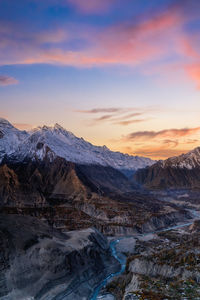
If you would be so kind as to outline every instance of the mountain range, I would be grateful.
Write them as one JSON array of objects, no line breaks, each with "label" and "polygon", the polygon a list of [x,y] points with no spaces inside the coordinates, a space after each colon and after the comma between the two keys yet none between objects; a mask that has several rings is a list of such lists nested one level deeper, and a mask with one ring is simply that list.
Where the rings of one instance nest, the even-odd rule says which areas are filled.
[{"label": "mountain range", "polygon": [[92,165],[110,166],[123,172],[131,172],[136,170],[153,164],[155,162],[150,159],[143,157],[133,156],[109,150],[106,146],[95,146],[81,138],[76,137],[74,134],[66,130],[58,124],[56,124],[52,127],[45,126],[36,128],[31,131],[21,131],[16,128],[5,119],[0,119],[0,162],[6,156],[17,161],[22,161],[25,159],[29,158],[33,160],[43,160],[47,154],[52,161],[56,157],[62,157],[68,161],[81,164]]},{"label": "mountain range", "polygon": [[[66,130],[58,124],[52,126],[46,126],[38,127],[30,131],[23,131],[16,128],[7,120],[0,118],[0,163],[4,161],[8,162],[17,163],[27,161],[43,163],[47,158],[51,163],[59,158],[76,165],[76,171],[83,174],[87,173],[87,181],[89,176],[93,186],[98,189],[99,185],[107,190],[130,191],[131,188],[135,188],[138,184],[146,188],[165,188],[200,188],[200,148],[197,148],[185,154],[158,161],[157,162],[145,157],[133,156],[109,150],[106,146],[95,146],[81,138],[76,137],[72,132]],[[133,179],[131,183],[123,175]]]},{"label": "mountain range", "polygon": [[[146,189],[140,188],[139,184],[149,187],[144,180],[150,171],[160,179],[166,174],[156,170],[167,170],[171,177],[171,169],[191,172],[198,169],[198,153],[184,156],[182,162],[179,158],[156,162],[147,158],[132,156],[118,152],[113,152],[106,147],[95,146],[67,131],[58,124],[52,127],[44,126],[28,131],[22,131],[16,128],[5,119],[0,119],[0,242],[2,250],[0,257],[0,299],[36,299],[40,300],[49,299],[90,299],[95,289],[102,280],[119,271],[120,261],[113,253],[105,236],[130,236],[135,234],[150,233],[190,220],[192,216],[189,211],[169,201],[161,201]],[[137,249],[143,251],[144,245]]]},{"label": "mountain range", "polygon": [[1,159],[0,166],[0,213],[30,215],[45,220],[54,227],[69,230],[82,228],[95,227],[105,234],[121,234],[144,230],[150,222],[149,227],[154,228],[163,227],[165,223],[170,224],[185,217],[185,212],[181,212],[178,208],[161,202],[133,182],[133,175],[126,176],[127,171],[133,174],[139,168],[153,164],[152,160],[111,151],[106,147],[98,147],[91,144],[67,131],[57,124],[52,127],[43,126],[28,132],[18,130],[6,120],[1,119],[0,124],[1,137],[0,142]]}]

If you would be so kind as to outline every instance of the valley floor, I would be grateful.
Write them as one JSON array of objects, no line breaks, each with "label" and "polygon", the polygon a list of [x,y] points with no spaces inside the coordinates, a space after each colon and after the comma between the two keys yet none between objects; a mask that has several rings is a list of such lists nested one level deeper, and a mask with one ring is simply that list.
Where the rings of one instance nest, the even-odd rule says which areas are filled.
[{"label": "valley floor", "polygon": [[111,280],[108,281],[106,286],[102,290],[97,299],[108,300],[165,300],[169,299],[174,300],[188,300],[192,299],[196,300],[200,299],[200,234],[200,215],[199,211],[192,211],[195,219],[188,223],[183,224],[179,224],[170,228],[157,232],[129,237],[121,238],[116,246],[117,253],[119,257],[122,253],[127,257],[125,271]]}]

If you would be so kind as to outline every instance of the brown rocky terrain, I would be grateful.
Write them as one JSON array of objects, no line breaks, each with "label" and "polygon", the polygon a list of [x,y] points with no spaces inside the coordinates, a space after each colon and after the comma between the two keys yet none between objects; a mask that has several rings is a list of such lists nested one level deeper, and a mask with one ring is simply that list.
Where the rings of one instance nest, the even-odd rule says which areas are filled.
[{"label": "brown rocky terrain", "polygon": [[198,167],[191,169],[175,168],[168,166],[163,168],[160,163],[153,164],[153,166],[138,170],[134,175],[134,179],[137,183],[142,185],[147,188],[156,189],[165,189],[169,188],[178,189],[200,189],[200,168]]},{"label": "brown rocky terrain", "polygon": [[159,161],[151,166],[146,168],[140,169],[134,174],[134,180],[139,184],[147,188],[154,189],[200,189],[200,148],[197,148],[187,153],[176,157],[167,158],[169,159],[163,161]]},{"label": "brown rocky terrain", "polygon": [[42,161],[34,161],[29,160],[22,163],[13,162],[4,160],[0,166],[0,209],[1,213],[29,215],[39,217],[55,227],[65,230],[71,230],[81,228],[95,227],[107,235],[118,235],[131,234],[136,232],[151,231],[168,226],[189,217],[188,212],[178,208],[175,204],[165,203],[158,200],[153,196],[137,189],[121,172],[110,167],[78,165],[58,157],[52,161],[47,158]]}]

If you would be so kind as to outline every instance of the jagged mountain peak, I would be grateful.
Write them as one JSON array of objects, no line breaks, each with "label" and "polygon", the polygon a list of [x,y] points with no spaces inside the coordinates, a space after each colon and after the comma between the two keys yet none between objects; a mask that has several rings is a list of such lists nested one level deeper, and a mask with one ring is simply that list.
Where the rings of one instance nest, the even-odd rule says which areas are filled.
[{"label": "jagged mountain peak", "polygon": [[63,130],[68,131],[66,129],[59,124],[57,123],[55,123],[54,128],[55,129],[63,131]]},{"label": "jagged mountain peak", "polygon": [[14,126],[7,120],[3,118],[0,118],[0,125],[1,129],[2,127],[6,128],[4,127],[10,128],[14,128]]},{"label": "jagged mountain peak", "polygon": [[41,126],[39,126],[32,131],[36,132],[37,131],[46,132],[46,131],[50,133],[60,133],[64,134],[69,137],[73,138],[77,138],[72,132],[67,130],[63,127],[57,123],[53,124],[55,125],[49,126],[45,125]]},{"label": "jagged mountain peak", "polygon": [[200,147],[198,147],[184,154],[182,154],[179,156],[177,156],[169,158],[168,159],[161,162],[161,165],[164,169],[165,167],[180,168],[185,168],[190,169],[200,166]]},{"label": "jagged mountain peak", "polygon": [[[110,166],[117,169],[124,170],[137,170],[138,168],[142,168],[148,165],[151,165],[155,162],[148,158],[131,156],[130,155],[112,151],[105,146],[95,146],[81,138],[75,136],[72,132],[68,131],[58,124],[53,125],[55,126],[41,126],[28,132],[21,131],[12,126],[9,129],[9,133],[6,138],[0,139],[0,162],[5,155],[6,155],[18,160],[22,160],[26,158],[43,160],[47,154],[52,160],[57,156],[61,157],[69,161],[80,164],[93,164],[105,166]],[[5,122],[5,127],[7,126]]]}]

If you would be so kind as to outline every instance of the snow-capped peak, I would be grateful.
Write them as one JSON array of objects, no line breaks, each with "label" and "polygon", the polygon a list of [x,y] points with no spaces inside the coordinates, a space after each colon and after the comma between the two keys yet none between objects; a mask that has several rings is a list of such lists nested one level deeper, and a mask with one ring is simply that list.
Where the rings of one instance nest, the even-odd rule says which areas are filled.
[{"label": "snow-capped peak", "polygon": [[14,127],[10,122],[3,118],[0,118],[0,127],[3,128],[14,128]]},{"label": "snow-capped peak", "polygon": [[9,156],[10,155],[15,151],[18,146],[28,135],[28,133],[24,131],[21,131],[16,128],[10,123],[6,120],[2,118],[0,118],[0,162],[1,162],[4,156],[7,155]]},{"label": "snow-capped peak", "polygon": [[[81,164],[97,164],[105,166],[110,166],[122,170],[135,170],[153,164],[154,162],[148,158],[131,156],[118,152],[114,152],[110,150],[105,146],[95,146],[81,138],[76,137],[72,132],[66,130],[58,124],[53,125],[55,126],[45,126],[39,127],[29,132],[24,133],[13,127],[11,128],[12,135],[10,135],[10,140],[7,138],[7,143],[11,146],[8,152],[4,142],[3,144],[0,138],[0,143],[4,149],[4,156],[6,154],[13,157],[18,160],[22,160],[26,158],[43,160],[46,155],[52,160],[57,156],[64,158],[69,161]],[[17,141],[15,140],[17,135]]]},{"label": "snow-capped peak", "polygon": [[179,168],[183,168],[192,169],[200,166],[200,147],[198,147],[194,149],[185,154],[183,154],[179,156],[172,157],[164,161],[162,161],[161,165],[164,169],[166,167]]}]

